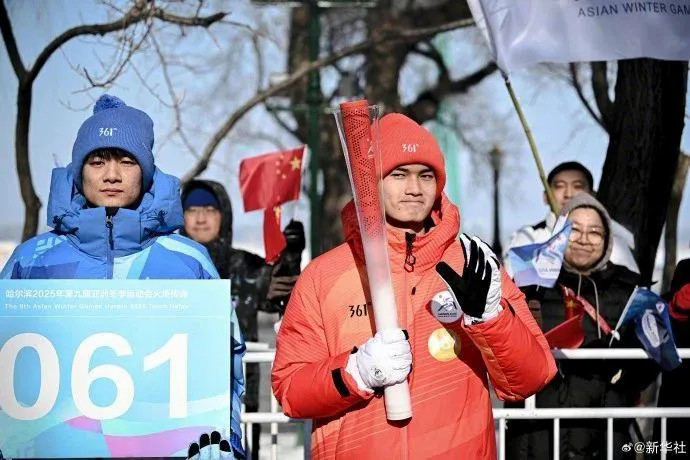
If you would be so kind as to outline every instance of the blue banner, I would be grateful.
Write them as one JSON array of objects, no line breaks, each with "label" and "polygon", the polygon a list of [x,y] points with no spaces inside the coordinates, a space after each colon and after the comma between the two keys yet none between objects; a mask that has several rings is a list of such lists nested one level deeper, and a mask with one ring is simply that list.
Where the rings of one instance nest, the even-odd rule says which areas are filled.
[{"label": "blue banner", "polygon": [[675,345],[668,309],[668,304],[658,295],[644,287],[637,287],[633,292],[622,314],[616,329],[630,321],[634,321],[636,334],[647,354],[658,363],[664,370],[669,371],[680,365],[681,361]]},{"label": "blue banner", "polygon": [[511,248],[507,255],[513,278],[517,286],[521,287],[535,285],[533,286],[554,287],[562,266],[564,254],[572,227],[571,222],[560,217],[555,226],[554,233],[546,242]]},{"label": "blue banner", "polygon": [[217,430],[229,439],[231,406],[230,386],[231,312],[230,287],[228,280],[0,280],[0,451],[9,458],[100,457],[156,457],[185,456],[188,445],[202,433]]}]

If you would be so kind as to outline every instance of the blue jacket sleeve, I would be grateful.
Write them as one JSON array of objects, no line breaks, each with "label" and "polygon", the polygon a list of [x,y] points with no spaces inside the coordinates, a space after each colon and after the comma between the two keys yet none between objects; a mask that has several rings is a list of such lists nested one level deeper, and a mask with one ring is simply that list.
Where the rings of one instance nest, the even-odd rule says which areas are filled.
[{"label": "blue jacket sleeve", "polygon": [[246,346],[240,330],[239,324],[234,307],[231,314],[232,344],[232,358],[231,387],[232,391],[231,412],[231,436],[230,443],[232,447],[235,458],[244,459],[246,455],[242,445],[242,436],[240,420],[241,408],[242,401],[245,391],[245,382],[243,372],[242,359],[246,351]]}]

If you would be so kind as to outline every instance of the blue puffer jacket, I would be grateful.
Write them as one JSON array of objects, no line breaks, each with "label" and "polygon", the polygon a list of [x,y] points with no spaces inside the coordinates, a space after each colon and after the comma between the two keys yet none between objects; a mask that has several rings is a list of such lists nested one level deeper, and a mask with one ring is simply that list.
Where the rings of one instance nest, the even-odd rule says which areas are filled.
[{"label": "blue puffer jacket", "polygon": [[[0,274],[0,279],[218,279],[218,274],[204,247],[191,239],[172,233],[182,227],[183,221],[179,179],[155,169],[152,187],[145,194],[138,208],[133,210],[121,208],[112,216],[107,216],[105,207],[87,208],[85,198],[73,185],[73,174],[70,166],[53,169],[47,214],[48,224],[54,230],[36,236],[17,247]],[[239,420],[239,408],[244,389],[241,361],[245,349],[234,310],[232,314],[233,340],[233,392],[232,443],[237,458],[243,458]]]},{"label": "blue puffer jacket", "polygon": [[55,230],[35,236],[18,247],[2,271],[2,278],[21,279],[94,279],[103,278],[126,279],[212,279],[218,276],[205,248],[191,240],[172,233],[183,225],[178,179],[156,169],[152,187],[145,194],[139,207],[134,210],[120,208],[113,217],[106,217],[106,207],[87,208],[84,196],[73,186],[71,167],[53,169],[47,214],[48,224]]}]

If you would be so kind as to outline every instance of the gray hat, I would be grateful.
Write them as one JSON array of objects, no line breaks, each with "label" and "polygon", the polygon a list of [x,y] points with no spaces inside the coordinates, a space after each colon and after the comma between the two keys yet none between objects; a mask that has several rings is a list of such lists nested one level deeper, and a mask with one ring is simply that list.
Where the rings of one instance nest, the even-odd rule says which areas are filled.
[{"label": "gray hat", "polygon": [[[604,253],[601,258],[590,271],[597,271],[603,269],[609,261],[613,247],[613,242],[612,221],[606,209],[598,200],[588,193],[581,193],[568,200],[558,214],[562,216],[566,216],[572,211],[578,208],[585,207],[594,209],[599,213],[605,228],[606,235]],[[564,266],[572,272],[573,268],[569,266],[564,259]]]}]

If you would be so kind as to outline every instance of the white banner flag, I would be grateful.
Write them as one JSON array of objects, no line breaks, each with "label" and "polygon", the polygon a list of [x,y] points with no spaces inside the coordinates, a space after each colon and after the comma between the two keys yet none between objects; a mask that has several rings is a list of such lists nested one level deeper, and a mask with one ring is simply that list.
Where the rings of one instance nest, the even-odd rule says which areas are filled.
[{"label": "white banner flag", "polygon": [[690,60],[690,0],[659,0],[651,1],[605,0],[467,0],[478,27],[487,37],[495,62],[506,73],[540,62],[606,61],[642,57],[648,57],[666,60]]}]

